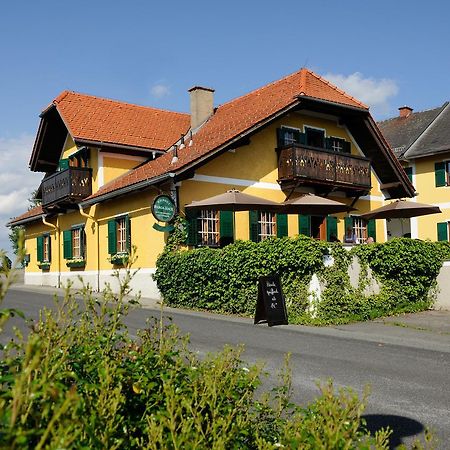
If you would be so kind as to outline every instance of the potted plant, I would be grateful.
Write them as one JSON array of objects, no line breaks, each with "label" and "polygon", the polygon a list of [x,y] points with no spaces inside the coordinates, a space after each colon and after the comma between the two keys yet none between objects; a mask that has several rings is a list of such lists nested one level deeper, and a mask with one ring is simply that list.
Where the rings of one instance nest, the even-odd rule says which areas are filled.
[{"label": "potted plant", "polygon": [[38,266],[41,270],[49,270],[50,268],[50,264],[51,266],[50,262],[40,262],[39,261]]},{"label": "potted plant", "polygon": [[85,267],[86,262],[84,258],[72,258],[66,262],[66,266],[72,268],[81,268]]},{"label": "potted plant", "polygon": [[109,261],[114,265],[123,266],[127,264],[129,257],[129,256],[128,252],[120,252],[122,253],[117,253],[113,255],[110,256]]}]

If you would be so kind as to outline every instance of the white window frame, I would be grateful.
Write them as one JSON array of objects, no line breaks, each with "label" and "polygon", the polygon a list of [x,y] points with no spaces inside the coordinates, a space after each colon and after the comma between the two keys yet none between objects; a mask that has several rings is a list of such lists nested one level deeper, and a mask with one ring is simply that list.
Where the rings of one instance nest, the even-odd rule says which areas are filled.
[{"label": "white window frame", "polygon": [[201,210],[198,219],[198,224],[199,244],[202,246],[209,246],[218,247],[220,243],[220,220],[219,211],[213,210],[207,209],[209,210]]},{"label": "white window frame", "polygon": [[124,216],[116,218],[116,241],[117,253],[126,253],[127,251],[127,245],[126,220],[126,216]]},{"label": "white window frame", "polygon": [[50,262],[50,256],[51,236],[48,234],[44,234],[46,235],[43,235],[43,260],[42,262]]},{"label": "white window frame", "polygon": [[258,215],[258,228],[259,232],[258,236],[260,241],[276,236],[276,213],[264,211],[260,211]]}]

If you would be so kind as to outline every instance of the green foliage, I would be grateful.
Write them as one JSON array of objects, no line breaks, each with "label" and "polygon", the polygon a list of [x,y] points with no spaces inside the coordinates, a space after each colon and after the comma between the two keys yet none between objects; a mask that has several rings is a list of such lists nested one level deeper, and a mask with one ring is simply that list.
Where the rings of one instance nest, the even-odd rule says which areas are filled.
[{"label": "green foliage", "polygon": [[[228,448],[253,449],[300,448],[309,449],[388,449],[389,430],[370,435],[361,416],[366,402],[366,394],[361,400],[349,389],[335,390],[331,381],[320,385],[321,395],[308,407],[301,407],[290,402],[292,390],[288,358],[279,375],[279,385],[270,392],[257,394],[261,381],[261,366],[246,367],[241,358],[242,348],[234,349],[227,347],[221,352],[201,359],[188,349],[188,342],[173,325],[164,325],[162,319],[150,321],[135,339],[129,335],[123,320],[132,305],[124,300],[129,293],[132,274],[128,267],[117,295],[107,286],[98,300],[87,286],[75,295],[68,285],[63,300],[56,300],[56,309],[42,311],[39,319],[30,329],[26,340],[17,331],[17,338],[3,347],[0,365],[0,448],[21,449],[35,448],[114,449],[122,448],[177,449],[224,449]],[[0,308],[0,326],[15,312]],[[0,291],[0,305],[12,276],[12,271],[6,274],[6,283]]]},{"label": "green foliage", "polygon": [[0,447],[15,449],[69,448],[92,449],[144,448],[157,449],[212,448],[266,449],[282,447],[321,448],[387,448],[386,431],[372,437],[365,429],[361,416],[364,405],[351,391],[335,392],[331,382],[321,387],[322,395],[310,407],[302,408],[290,402],[290,371],[287,365],[280,375],[280,386],[258,398],[255,393],[261,382],[261,366],[246,367],[241,359],[242,349],[225,348],[222,352],[200,359],[187,348],[187,338],[181,337],[173,325],[167,326],[155,319],[133,339],[122,322],[130,307],[124,300],[129,291],[130,276],[128,271],[117,296],[107,287],[101,299],[96,299],[87,287],[80,291],[82,302],[67,288],[64,298],[56,303],[56,309],[43,311],[25,340],[20,336],[4,348],[0,371]]},{"label": "green foliage", "polygon": [[[436,243],[405,238],[394,239],[386,243],[355,246],[350,252],[341,243],[327,243],[300,236],[295,238],[268,239],[259,243],[248,241],[238,241],[222,249],[200,248],[188,251],[168,246],[158,259],[155,279],[166,303],[172,306],[246,315],[254,315],[257,296],[257,284],[259,277],[273,273],[280,274],[287,305],[290,323],[317,324],[338,324],[407,312],[420,311],[429,308],[432,303],[438,274],[443,260],[450,257],[450,244],[441,242]],[[318,275],[323,288],[320,299],[310,300],[308,292],[309,283],[314,272]],[[361,267],[359,282],[356,286],[350,282],[349,267],[355,257]],[[372,292],[368,289],[370,272],[382,288],[379,292]],[[325,267],[322,258],[331,256],[334,263]]]},{"label": "green foliage", "polygon": [[167,247],[157,260],[157,270],[154,277],[166,303],[172,306],[212,310],[227,313],[250,315],[254,313],[257,295],[257,284],[259,277],[278,272],[281,276],[286,298],[293,316],[301,315],[306,307],[305,298],[307,286],[313,273],[319,270],[323,264],[323,257],[328,251],[327,246],[322,243],[306,237],[300,236],[296,238],[270,239],[257,243],[250,241],[238,241],[221,249],[213,249],[205,247],[188,251],[184,250],[175,251]]}]

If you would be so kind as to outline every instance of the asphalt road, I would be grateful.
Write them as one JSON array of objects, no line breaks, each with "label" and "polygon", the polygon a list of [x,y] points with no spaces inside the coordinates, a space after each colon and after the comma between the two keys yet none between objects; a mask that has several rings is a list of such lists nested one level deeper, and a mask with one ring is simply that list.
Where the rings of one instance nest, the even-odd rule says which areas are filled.
[{"label": "asphalt road", "polygon": [[[348,386],[360,393],[368,383],[371,387],[371,394],[366,412],[369,428],[390,425],[394,430],[392,442],[396,445],[403,443],[410,444],[413,438],[422,435],[425,426],[431,427],[440,442],[439,448],[450,448],[450,333],[441,330],[423,329],[416,325],[398,327],[378,322],[323,328],[296,326],[283,326],[270,328],[265,325],[253,325],[252,320],[176,310],[164,309],[164,316],[170,316],[183,332],[190,334],[192,349],[203,355],[211,351],[219,350],[226,344],[245,344],[244,359],[250,363],[263,361],[268,375],[267,385],[275,383],[277,370],[282,367],[285,354],[290,351],[293,380],[294,401],[304,404],[314,398],[318,392],[316,381],[332,378],[336,386]],[[8,294],[3,306],[20,308],[30,317],[37,317],[40,307],[53,305],[52,295],[13,289]],[[140,309],[131,312],[126,321],[132,334],[145,326],[146,319],[150,316],[158,317],[162,311],[155,309]],[[23,324],[20,320],[14,319],[14,325]]]}]

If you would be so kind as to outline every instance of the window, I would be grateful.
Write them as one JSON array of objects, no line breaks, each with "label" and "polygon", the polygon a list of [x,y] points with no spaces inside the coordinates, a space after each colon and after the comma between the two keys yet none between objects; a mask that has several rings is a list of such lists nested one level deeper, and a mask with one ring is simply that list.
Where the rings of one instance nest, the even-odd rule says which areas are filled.
[{"label": "window", "polygon": [[123,217],[121,218],[116,220],[116,235],[117,249],[117,253],[123,253],[127,251],[127,234],[126,219],[127,218]]},{"label": "window", "polygon": [[282,147],[294,144],[305,144],[306,142],[305,134],[300,131],[299,129],[295,128],[287,127],[283,126],[277,130],[277,143],[278,147]]},{"label": "window", "polygon": [[325,137],[325,130],[306,126],[304,133],[299,130],[300,129],[283,126],[277,130],[277,142],[278,148],[295,144],[301,144],[317,148],[326,149],[330,151],[351,154],[351,143],[342,138],[330,136],[331,137]]},{"label": "window", "polygon": [[327,150],[335,152],[351,154],[351,146],[350,142],[349,142],[344,139],[332,136],[330,137],[325,138],[325,145],[327,149]]},{"label": "window", "polygon": [[219,212],[211,210],[202,210],[198,218],[199,224],[198,223],[199,231],[199,241],[200,245],[205,246],[219,246],[220,237],[219,220]]},{"label": "window", "polygon": [[288,223],[286,214],[276,214],[272,212],[262,211],[250,211],[249,213],[250,239],[255,242],[259,242],[270,237],[278,237],[280,238],[288,235]]},{"label": "window", "polygon": [[442,162],[439,162],[435,163],[435,186],[438,187],[446,186],[450,186],[450,161],[446,161]]},{"label": "window", "polygon": [[306,141],[306,145],[319,148],[324,148],[324,144],[325,134],[324,130],[317,129],[315,128],[305,127]]},{"label": "window", "polygon": [[125,215],[112,219],[108,221],[108,253],[112,255],[129,253],[131,249],[131,239],[130,220],[128,215]]},{"label": "window", "polygon": [[84,259],[86,255],[86,241],[85,236],[84,225],[77,225],[71,229],[63,231],[63,255],[65,259]]},{"label": "window", "polygon": [[260,241],[276,235],[276,225],[275,214],[271,212],[260,212],[258,217],[259,233],[258,233]]},{"label": "window", "polygon": [[37,261],[40,262],[51,262],[51,238],[49,234],[46,234],[41,236],[37,237]]},{"label": "window", "polygon": [[194,211],[190,210],[186,212],[186,218],[188,222],[188,235],[187,244],[193,246],[202,246],[223,247],[234,241],[234,220],[232,211],[224,211],[208,210]]},{"label": "window", "polygon": [[345,217],[345,234],[344,241],[348,243],[354,243],[358,244],[365,243],[368,237],[372,237],[375,242],[376,238],[376,233],[375,220],[371,220],[367,221],[359,217],[355,216]]},{"label": "window", "polygon": [[319,240],[326,240],[330,242],[334,242],[338,240],[337,231],[337,218],[333,216],[298,215],[298,233]]}]

